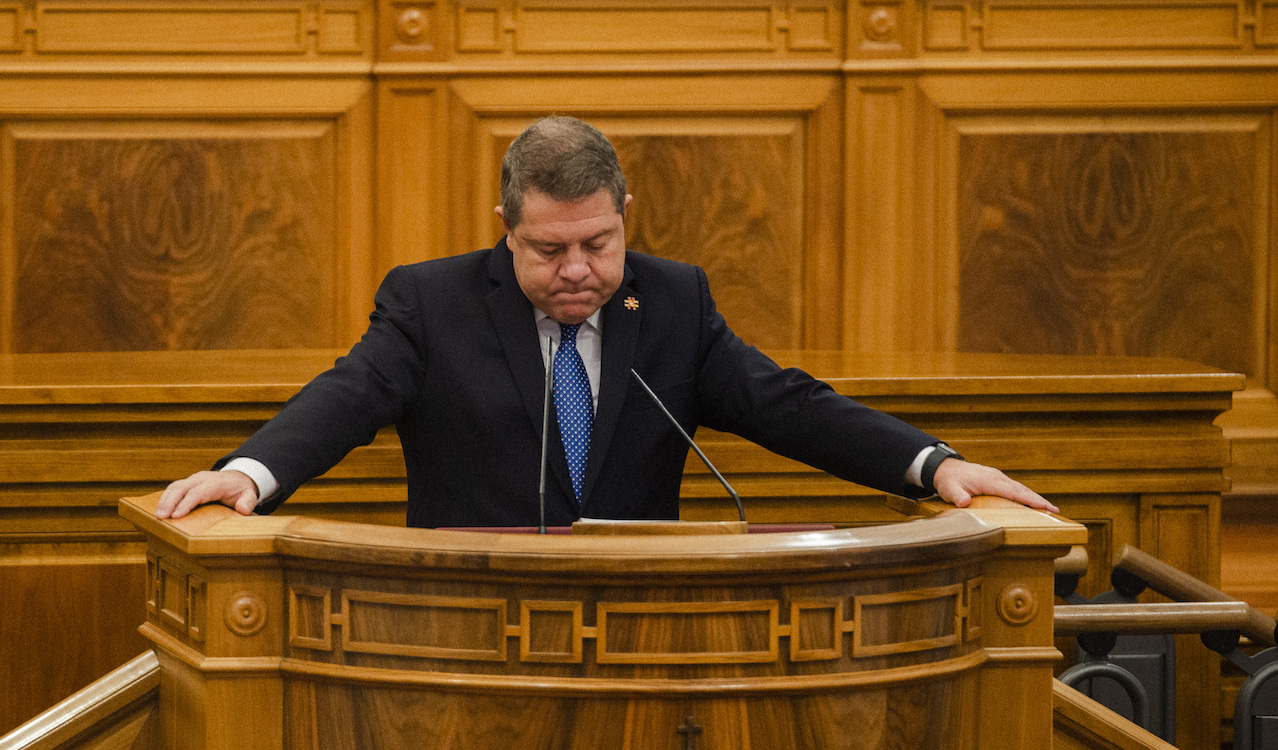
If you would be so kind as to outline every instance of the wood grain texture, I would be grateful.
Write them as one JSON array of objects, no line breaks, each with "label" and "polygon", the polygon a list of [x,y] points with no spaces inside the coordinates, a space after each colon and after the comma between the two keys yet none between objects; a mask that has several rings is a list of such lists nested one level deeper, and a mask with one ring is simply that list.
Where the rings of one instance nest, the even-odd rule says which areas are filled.
[{"label": "wood grain texture", "polygon": [[760,347],[798,347],[802,345],[804,248],[802,233],[803,207],[803,150],[798,135],[690,135],[618,136],[614,139],[630,192],[637,197],[627,214],[627,246],[633,250],[704,266],[722,313],[734,330],[747,341]]},{"label": "wood grain texture", "polygon": [[69,560],[61,564],[0,564],[0,587],[8,615],[0,618],[0,674],[0,692],[6,697],[0,704],[0,735],[7,732],[138,655],[148,645],[135,630],[145,620],[143,566],[136,564],[76,564]]},{"label": "wood grain texture", "polygon": [[15,281],[12,350],[20,352],[44,352],[304,347],[333,345],[335,322],[334,134],[328,132],[309,137],[247,138],[21,138],[16,143]]},{"label": "wood grain texture", "polygon": [[959,246],[960,292],[958,347],[964,351],[1176,356],[1243,372],[1256,372],[1263,364],[1256,361],[1255,279],[1259,271],[1252,242],[1255,143],[1245,132],[1163,133],[1126,133],[965,135],[960,150]]}]

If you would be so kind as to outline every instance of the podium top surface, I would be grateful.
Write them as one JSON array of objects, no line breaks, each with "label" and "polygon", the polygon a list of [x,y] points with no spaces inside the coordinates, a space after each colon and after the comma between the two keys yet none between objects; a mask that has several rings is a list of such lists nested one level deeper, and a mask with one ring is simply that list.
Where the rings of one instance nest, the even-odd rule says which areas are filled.
[{"label": "podium top surface", "polygon": [[1044,546],[1080,544],[1087,537],[1084,526],[1019,506],[970,511],[957,511],[928,519],[873,527],[765,534],[686,536],[626,536],[498,534],[469,531],[399,528],[289,516],[243,516],[221,505],[203,506],[180,520],[159,520],[153,516],[159,493],[120,501],[120,514],[150,537],[213,565],[220,556],[240,561],[253,556],[280,556],[341,564],[385,566],[421,572],[441,568],[515,574],[576,572],[598,574],[623,573],[709,575],[755,572],[773,575],[855,567],[875,568],[921,565],[988,553],[1001,545]]}]

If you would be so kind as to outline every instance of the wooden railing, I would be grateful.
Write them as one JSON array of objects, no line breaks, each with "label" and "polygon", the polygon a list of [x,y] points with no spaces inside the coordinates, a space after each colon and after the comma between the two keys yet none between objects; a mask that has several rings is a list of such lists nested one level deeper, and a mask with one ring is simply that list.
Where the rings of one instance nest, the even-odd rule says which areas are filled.
[{"label": "wooden railing", "polygon": [[1232,626],[1214,629],[1236,629],[1260,646],[1275,646],[1275,619],[1256,608],[1247,605],[1202,581],[1130,545],[1124,545],[1114,559],[1114,567],[1123,569],[1137,576],[1148,584],[1151,589],[1178,602],[1221,602],[1242,605],[1246,613],[1246,622],[1236,628]]},{"label": "wooden railing", "polygon": [[1053,686],[1053,750],[1175,750],[1173,746],[1056,679]]},{"label": "wooden railing", "polygon": [[[1257,735],[1257,721],[1272,727],[1275,711],[1271,685],[1278,649],[1274,648],[1276,628],[1272,617],[1132,546],[1123,546],[1113,561],[1115,590],[1096,599],[1106,603],[1087,603],[1070,591],[1087,567],[1085,556],[1074,554],[1057,560],[1058,594],[1076,603],[1054,610],[1054,626],[1057,637],[1078,636],[1079,646],[1092,656],[1059,675],[1065,686],[1093,683],[1098,679],[1120,687],[1127,699],[1111,694],[1107,701],[1118,701],[1139,722],[1171,738],[1167,731],[1180,711],[1172,686],[1148,673],[1138,677],[1131,665],[1154,657],[1168,668],[1179,660],[1182,647],[1164,652],[1154,644],[1148,646],[1152,651],[1115,650],[1119,636],[1199,634],[1208,654],[1214,651],[1243,670],[1246,675],[1234,707],[1233,747],[1250,750]],[[1135,598],[1148,588],[1175,601],[1163,603],[1136,603]],[[1251,647],[1271,647],[1257,654],[1239,647],[1243,635]],[[1163,708],[1160,716],[1151,716],[1150,706],[1155,703]],[[1174,652],[1174,661],[1162,661]]]},{"label": "wooden railing", "polygon": [[160,666],[156,654],[149,650],[0,738],[0,750],[68,750],[114,748],[134,750],[151,750],[158,747],[158,701],[160,685]]},{"label": "wooden railing", "polygon": [[1123,604],[1085,604],[1057,608],[1054,613],[1054,628],[1056,636],[1072,637],[1087,632],[1111,632],[1119,634],[1197,634],[1213,630],[1241,630],[1251,624],[1251,608],[1243,602],[1190,602]]}]

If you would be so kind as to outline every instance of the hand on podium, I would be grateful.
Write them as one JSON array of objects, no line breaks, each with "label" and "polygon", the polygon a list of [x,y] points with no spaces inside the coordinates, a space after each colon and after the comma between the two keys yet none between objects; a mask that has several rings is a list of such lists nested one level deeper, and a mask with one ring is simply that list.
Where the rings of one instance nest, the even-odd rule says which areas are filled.
[{"label": "hand on podium", "polygon": [[181,518],[200,505],[213,502],[219,502],[232,508],[244,516],[252,514],[258,503],[258,489],[253,480],[242,472],[231,470],[227,471],[200,471],[184,479],[173,482],[163,492],[156,508],[156,517],[161,518]]},{"label": "hand on podium", "polygon": [[1021,483],[1012,479],[998,469],[957,459],[948,459],[941,462],[937,468],[932,482],[942,499],[960,508],[969,506],[974,495],[992,495],[1006,498],[1036,509],[1059,513],[1059,509],[1040,495]]}]

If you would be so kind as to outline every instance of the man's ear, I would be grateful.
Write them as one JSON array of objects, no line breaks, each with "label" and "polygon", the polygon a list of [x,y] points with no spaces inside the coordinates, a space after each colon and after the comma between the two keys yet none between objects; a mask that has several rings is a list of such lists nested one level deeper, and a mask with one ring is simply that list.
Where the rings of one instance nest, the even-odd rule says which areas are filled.
[{"label": "man's ear", "polygon": [[501,219],[504,231],[508,236],[511,232],[511,228],[504,215],[502,206],[498,205],[494,209],[495,214]]},{"label": "man's ear", "polygon": [[627,212],[630,205],[633,199],[633,195],[627,193],[624,198],[622,216],[624,221]]}]

